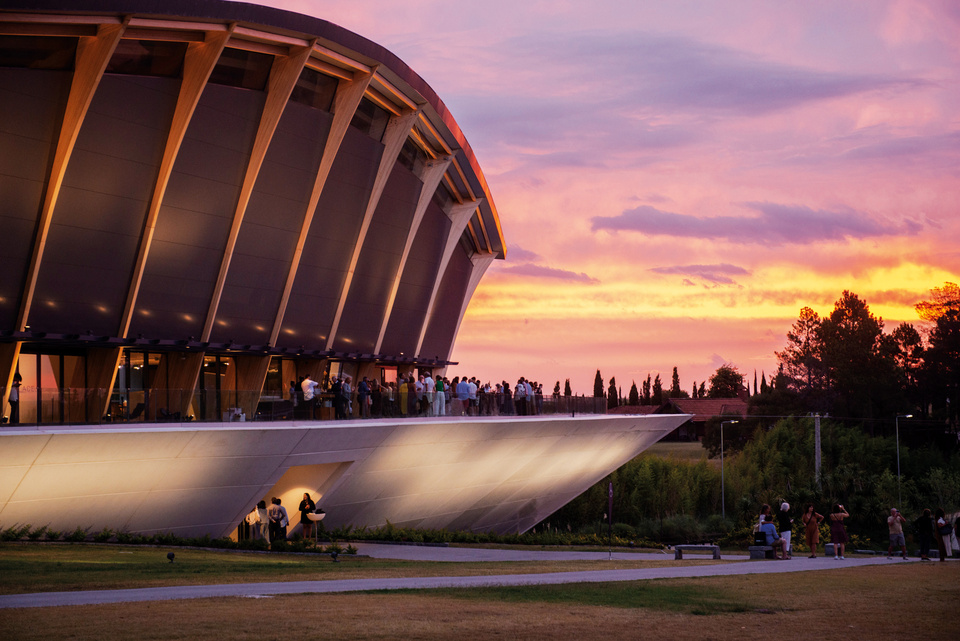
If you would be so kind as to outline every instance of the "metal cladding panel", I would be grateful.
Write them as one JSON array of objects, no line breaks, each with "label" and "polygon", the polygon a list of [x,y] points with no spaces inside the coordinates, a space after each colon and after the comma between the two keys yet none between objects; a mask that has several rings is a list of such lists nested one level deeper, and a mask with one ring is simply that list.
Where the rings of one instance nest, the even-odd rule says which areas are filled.
[{"label": "metal cladding panel", "polygon": [[263,104],[262,94],[220,85],[207,85],[187,131],[168,184],[142,281],[130,333],[155,338],[181,339],[201,335],[205,318],[217,278]]},{"label": "metal cladding panel", "polygon": [[66,72],[19,69],[0,69],[0,239],[0,262],[4,271],[0,283],[0,327],[13,327],[16,322],[21,290],[27,271],[50,165],[58,136],[58,128],[69,90],[71,74]]},{"label": "metal cladding panel", "polygon": [[448,359],[452,348],[461,308],[472,270],[472,264],[461,243],[454,251],[442,280],[420,352],[425,355],[438,355],[443,359]]},{"label": "metal cladding panel", "polygon": [[403,166],[396,164],[387,183],[365,239],[348,296],[334,346],[334,350],[350,352],[373,353],[381,325],[422,186],[422,182],[411,172]]},{"label": "metal cladding panel", "polygon": [[259,173],[240,231],[221,299],[212,336],[212,340],[264,344],[268,342],[315,180],[329,126],[329,114],[292,102],[287,104]]},{"label": "metal cladding panel", "polygon": [[[425,320],[434,281],[451,222],[435,202],[430,202],[406,263],[394,305],[381,348],[381,352],[389,354],[412,353],[415,349],[420,330]],[[439,356],[438,352],[431,353],[425,351],[421,355],[428,358]]]},{"label": "metal cladding panel", "polygon": [[301,345],[322,347],[331,327],[346,273],[359,233],[364,213],[373,185],[383,145],[350,126],[347,131],[322,193],[306,241],[277,344],[282,347],[295,347]]},{"label": "metal cladding panel", "polygon": [[35,298],[30,314],[30,326],[37,331],[115,335],[128,291],[134,263],[179,87],[179,80],[108,75],[103,77],[80,131],[53,215],[43,261],[39,271]]}]

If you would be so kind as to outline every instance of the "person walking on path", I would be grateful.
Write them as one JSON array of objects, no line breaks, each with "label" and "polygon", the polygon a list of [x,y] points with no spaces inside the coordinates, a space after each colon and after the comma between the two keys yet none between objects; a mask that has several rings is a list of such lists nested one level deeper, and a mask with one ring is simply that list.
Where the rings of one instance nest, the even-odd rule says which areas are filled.
[{"label": "person walking on path", "polygon": [[843,519],[850,516],[846,511],[843,505],[837,504],[835,507],[834,512],[829,515],[829,519],[831,531],[831,541],[834,545],[835,559],[845,559],[844,553],[845,549],[845,545],[848,541],[848,536],[844,526]]},{"label": "person walking on path", "polygon": [[819,525],[824,519],[823,515],[816,512],[813,504],[809,503],[806,508],[803,515],[802,520],[805,527],[805,535],[806,541],[811,553],[809,558],[816,558],[816,554],[819,541]]},{"label": "person walking on path", "polygon": [[887,558],[892,559],[893,549],[898,546],[901,550],[903,559],[907,560],[907,554],[904,536],[902,526],[906,521],[896,508],[891,508],[890,515],[887,520],[890,541]]}]

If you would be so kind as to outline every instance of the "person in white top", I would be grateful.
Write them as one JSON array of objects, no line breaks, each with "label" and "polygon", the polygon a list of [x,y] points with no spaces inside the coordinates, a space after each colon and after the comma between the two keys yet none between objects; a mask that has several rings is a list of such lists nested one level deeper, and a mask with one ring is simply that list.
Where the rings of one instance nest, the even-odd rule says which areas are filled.
[{"label": "person in white top", "polygon": [[468,382],[469,389],[468,396],[468,404],[467,415],[477,415],[477,391],[478,387],[474,378],[472,376]]},{"label": "person in white top", "polygon": [[426,414],[429,416],[434,416],[435,388],[434,379],[429,375],[424,377],[423,382],[424,391],[426,399],[425,403],[426,409]]},{"label": "person in white top", "polygon": [[303,395],[305,401],[312,401],[315,395],[315,390],[318,385],[318,383],[312,379],[308,374],[301,384]]},{"label": "person in white top", "polygon": [[307,375],[305,379],[302,381],[301,386],[303,392],[304,406],[304,411],[307,417],[307,418],[314,419],[315,396],[315,391],[318,385],[318,383],[312,379],[310,375]]}]

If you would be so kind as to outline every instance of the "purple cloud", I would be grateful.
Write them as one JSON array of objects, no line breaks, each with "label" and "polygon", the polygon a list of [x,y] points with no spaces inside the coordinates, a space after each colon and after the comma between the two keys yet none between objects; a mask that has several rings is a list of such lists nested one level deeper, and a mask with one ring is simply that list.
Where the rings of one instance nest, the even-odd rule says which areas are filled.
[{"label": "purple cloud", "polygon": [[[498,42],[486,64],[511,70],[513,82],[502,84],[459,85],[450,99],[461,119],[476,127],[497,131],[499,141],[508,141],[512,150],[537,150],[533,153],[519,152],[525,161],[516,171],[558,167],[594,168],[639,167],[664,160],[666,154],[709,140],[714,136],[718,118],[746,118],[786,111],[815,102],[882,90],[892,93],[913,91],[930,83],[901,73],[873,74],[827,71],[770,61],[750,53],[686,38],[650,33],[587,33],[541,33]],[[518,70],[515,60],[525,61]]]},{"label": "purple cloud", "polygon": [[[736,281],[730,276],[742,276],[752,274],[749,270],[735,265],[727,264],[717,264],[713,265],[682,265],[651,268],[647,271],[659,274],[670,275],[678,275],[694,277],[701,281],[717,285],[737,285]],[[685,285],[695,285],[694,281],[686,277],[683,281]]]},{"label": "purple cloud", "polygon": [[625,211],[617,216],[596,216],[591,219],[591,230],[630,231],[651,235],[724,240],[735,243],[809,244],[817,242],[917,234],[923,227],[922,223],[905,218],[901,223],[881,222],[864,213],[848,208],[841,208],[836,211],[817,210],[801,205],[789,205],[761,202],[748,202],[741,205],[757,212],[759,216],[733,216],[699,217],[663,211],[647,205]]},{"label": "purple cloud", "polygon": [[537,262],[543,259],[540,255],[532,251],[522,248],[518,245],[508,244],[507,250],[508,262],[527,263]]},{"label": "purple cloud", "polygon": [[546,278],[591,284],[596,284],[600,282],[598,279],[591,277],[584,273],[580,273],[528,263],[523,265],[503,267],[498,270],[501,273],[539,278]]}]

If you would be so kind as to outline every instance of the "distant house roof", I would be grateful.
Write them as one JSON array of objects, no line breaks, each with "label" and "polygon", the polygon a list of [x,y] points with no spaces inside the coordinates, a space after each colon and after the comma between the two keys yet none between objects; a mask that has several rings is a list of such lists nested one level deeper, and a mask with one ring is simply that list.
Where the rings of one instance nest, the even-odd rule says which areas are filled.
[{"label": "distant house roof", "polygon": [[735,398],[721,398],[689,399],[685,398],[667,399],[667,404],[671,406],[679,413],[694,415],[690,422],[704,422],[714,416],[729,416],[733,415],[742,417],[746,416],[748,405],[745,401]]},{"label": "distant house roof", "polygon": [[627,414],[644,415],[662,413],[663,405],[640,405],[638,406],[624,405],[614,408],[608,409],[607,414]]}]

